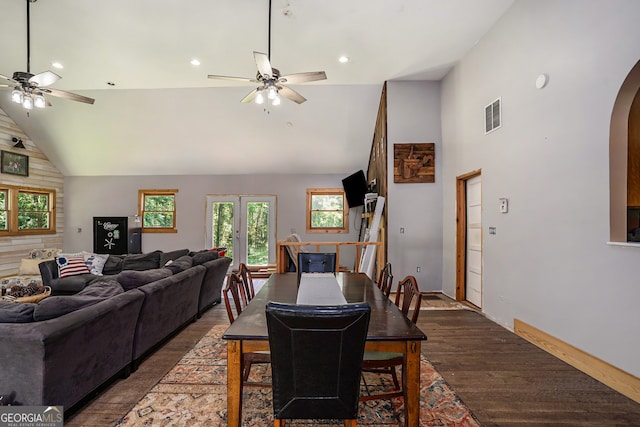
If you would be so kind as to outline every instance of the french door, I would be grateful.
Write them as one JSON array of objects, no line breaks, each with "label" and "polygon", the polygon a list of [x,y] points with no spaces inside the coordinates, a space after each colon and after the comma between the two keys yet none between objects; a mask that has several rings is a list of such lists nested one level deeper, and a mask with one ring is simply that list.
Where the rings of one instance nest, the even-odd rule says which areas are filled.
[{"label": "french door", "polygon": [[221,196],[209,195],[206,204],[206,236],[205,247],[227,247],[227,255],[233,259],[232,268],[238,268],[240,263],[244,263],[250,266],[264,266],[275,263],[276,239],[276,196],[261,196],[227,195]]}]

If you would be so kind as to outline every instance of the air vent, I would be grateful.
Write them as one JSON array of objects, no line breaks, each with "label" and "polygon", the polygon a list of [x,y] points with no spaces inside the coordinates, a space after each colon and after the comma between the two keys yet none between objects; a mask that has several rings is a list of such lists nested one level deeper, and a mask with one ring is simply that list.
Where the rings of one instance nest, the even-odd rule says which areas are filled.
[{"label": "air vent", "polygon": [[485,107],[485,135],[501,127],[501,98],[498,98],[493,102]]}]

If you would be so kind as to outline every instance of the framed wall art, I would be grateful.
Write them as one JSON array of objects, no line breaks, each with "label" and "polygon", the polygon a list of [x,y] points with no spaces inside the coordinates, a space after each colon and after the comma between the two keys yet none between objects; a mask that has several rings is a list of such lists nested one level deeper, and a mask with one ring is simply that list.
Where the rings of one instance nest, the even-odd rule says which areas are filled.
[{"label": "framed wall art", "polygon": [[0,165],[1,163],[0,169],[1,173],[11,174],[16,175],[25,176],[25,177],[29,175],[29,156],[21,154],[2,150],[1,152]]},{"label": "framed wall art", "polygon": [[394,144],[394,183],[435,183],[435,143],[401,143],[399,144]]}]

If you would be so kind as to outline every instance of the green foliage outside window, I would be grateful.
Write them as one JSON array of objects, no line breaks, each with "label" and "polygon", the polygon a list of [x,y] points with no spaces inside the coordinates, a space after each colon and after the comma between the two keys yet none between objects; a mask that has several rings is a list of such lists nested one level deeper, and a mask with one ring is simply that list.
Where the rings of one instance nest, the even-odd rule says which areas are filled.
[{"label": "green foliage outside window", "polygon": [[7,192],[5,191],[0,191],[0,230],[7,230],[8,228],[7,215]]},{"label": "green foliage outside window", "polygon": [[233,258],[233,238],[234,230],[233,207],[233,202],[215,202],[212,207],[212,247],[220,248],[224,247],[227,248],[226,256]]},{"label": "green foliage outside window", "polygon": [[311,228],[344,228],[344,218],[343,214],[344,210],[344,199],[342,195],[311,195]]},{"label": "green foliage outside window", "polygon": [[145,195],[144,200],[143,227],[150,228],[174,228],[175,204],[175,196],[171,195]]},{"label": "green foliage outside window", "polygon": [[18,195],[18,230],[48,229],[50,224],[49,220],[50,216],[49,211],[49,196],[46,194],[19,192]]},{"label": "green foliage outside window", "polygon": [[247,204],[247,261],[248,265],[268,265],[269,233],[269,202],[251,202]]}]

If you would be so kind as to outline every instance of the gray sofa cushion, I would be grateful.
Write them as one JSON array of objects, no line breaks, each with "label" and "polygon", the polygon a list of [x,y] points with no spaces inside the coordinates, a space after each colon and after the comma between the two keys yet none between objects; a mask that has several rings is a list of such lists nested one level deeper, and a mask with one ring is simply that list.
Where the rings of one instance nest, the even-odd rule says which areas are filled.
[{"label": "gray sofa cushion", "polygon": [[100,277],[92,274],[83,274],[81,275],[71,276],[63,278],[58,278],[51,280],[50,285],[52,289],[52,294],[55,295],[74,294],[82,290],[88,283],[97,278]]},{"label": "gray sofa cushion", "polygon": [[177,250],[169,252],[164,252],[161,254],[160,263],[160,267],[166,266],[167,261],[173,261],[181,257],[189,254],[189,249],[179,249],[181,250]]},{"label": "gray sofa cushion", "polygon": [[92,296],[96,297],[105,298],[109,298],[124,292],[123,288],[120,284],[114,277],[110,279],[96,280],[94,281],[77,294],[78,295]]},{"label": "gray sofa cushion", "polygon": [[141,271],[145,270],[156,269],[160,267],[160,257],[162,253],[161,251],[156,251],[145,254],[129,255],[125,256],[122,266],[122,270],[132,270]]},{"label": "gray sofa cushion", "polygon": [[124,290],[129,290],[170,276],[173,274],[171,270],[167,268],[157,268],[143,271],[127,270],[122,271],[117,277],[117,280]]},{"label": "gray sofa cushion", "polygon": [[28,323],[33,321],[33,315],[36,304],[28,303],[19,303],[3,301],[0,301],[0,323]]},{"label": "gray sofa cushion", "polygon": [[113,280],[92,284],[75,295],[61,296],[52,296],[45,299],[36,305],[33,315],[34,321],[41,321],[55,318],[94,304],[125,292],[118,282]]},{"label": "gray sofa cushion", "polygon": [[166,266],[169,269],[175,274],[179,273],[187,269],[192,267],[193,263],[193,259],[190,256],[186,255],[181,257],[180,257]]},{"label": "gray sofa cushion", "polygon": [[103,300],[103,298],[93,296],[77,295],[69,295],[67,296],[51,296],[41,301],[35,308],[33,316],[35,321],[42,321],[62,316],[69,313],[91,305],[93,305]]},{"label": "gray sofa cushion", "polygon": [[192,257],[193,259],[193,265],[200,265],[205,263],[206,262],[219,258],[219,254],[217,250],[209,250],[200,252],[195,253]]}]

